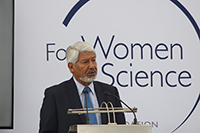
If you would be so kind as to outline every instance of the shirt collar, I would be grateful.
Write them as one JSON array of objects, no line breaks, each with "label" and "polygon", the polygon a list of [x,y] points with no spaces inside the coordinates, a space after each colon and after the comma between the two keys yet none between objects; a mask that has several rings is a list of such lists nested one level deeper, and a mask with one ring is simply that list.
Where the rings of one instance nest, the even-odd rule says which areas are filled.
[{"label": "shirt collar", "polygon": [[[79,96],[81,95],[85,87],[85,86],[80,83],[73,77],[73,79],[76,85],[78,90]],[[94,86],[93,81],[92,83],[87,86],[90,88],[90,89],[93,95],[94,95]]]}]

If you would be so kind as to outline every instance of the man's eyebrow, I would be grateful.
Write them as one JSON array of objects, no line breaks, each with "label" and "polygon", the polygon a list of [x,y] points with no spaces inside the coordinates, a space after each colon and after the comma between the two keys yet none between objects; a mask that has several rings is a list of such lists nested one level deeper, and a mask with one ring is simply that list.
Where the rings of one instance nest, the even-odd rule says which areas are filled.
[{"label": "man's eyebrow", "polygon": [[89,58],[84,58],[86,59],[82,59],[82,61],[86,61],[91,59]]},{"label": "man's eyebrow", "polygon": [[93,57],[92,58],[92,59],[97,57],[95,56]]}]

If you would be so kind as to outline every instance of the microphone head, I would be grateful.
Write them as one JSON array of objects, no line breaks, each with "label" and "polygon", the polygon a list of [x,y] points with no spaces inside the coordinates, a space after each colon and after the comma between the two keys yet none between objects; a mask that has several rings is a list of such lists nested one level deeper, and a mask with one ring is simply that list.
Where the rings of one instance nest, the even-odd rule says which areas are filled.
[{"label": "microphone head", "polygon": [[104,94],[108,96],[109,95],[111,94],[109,92],[105,91]]}]

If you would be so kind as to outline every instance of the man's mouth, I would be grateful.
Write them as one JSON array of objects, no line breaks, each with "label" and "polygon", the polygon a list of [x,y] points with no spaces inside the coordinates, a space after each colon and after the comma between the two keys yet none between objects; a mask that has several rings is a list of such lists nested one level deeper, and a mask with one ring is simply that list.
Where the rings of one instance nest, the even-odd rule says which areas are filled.
[{"label": "man's mouth", "polygon": [[87,71],[86,75],[91,76],[97,75],[96,74],[96,70],[94,69]]}]

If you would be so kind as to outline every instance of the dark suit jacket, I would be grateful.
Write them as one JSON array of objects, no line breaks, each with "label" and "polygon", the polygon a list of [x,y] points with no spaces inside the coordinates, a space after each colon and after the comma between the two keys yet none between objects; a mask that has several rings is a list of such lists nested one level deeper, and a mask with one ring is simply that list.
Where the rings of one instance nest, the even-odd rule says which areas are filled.
[{"label": "dark suit jacket", "polygon": [[[73,79],[72,77],[70,80],[66,81],[63,82],[58,85],[53,86],[45,90],[45,97],[44,97],[42,106],[40,114],[40,126],[39,133],[67,133],[71,125],[81,124],[85,124],[86,122],[86,118],[84,114],[83,115],[73,114],[67,114],[68,109],[71,109],[82,108],[82,107],[78,93],[77,88]],[[111,101],[115,108],[116,107],[121,107],[121,105],[120,101],[113,96],[106,96],[103,92],[107,91],[118,96],[119,96],[117,89],[118,88],[96,81],[94,81],[94,87],[97,97],[100,106],[103,101],[107,102]],[[116,120],[118,124],[125,124],[125,118],[123,113],[116,113]],[[102,124],[107,124],[108,122],[107,115],[108,114],[105,113],[101,114],[101,118]],[[113,121],[112,115],[111,113],[111,121]]]}]

